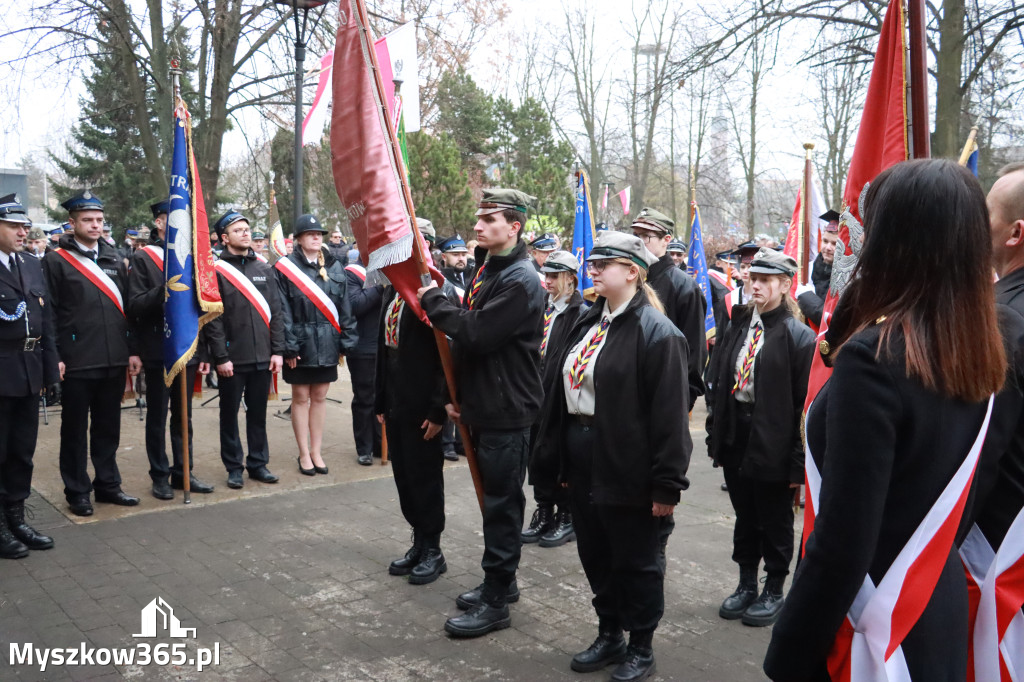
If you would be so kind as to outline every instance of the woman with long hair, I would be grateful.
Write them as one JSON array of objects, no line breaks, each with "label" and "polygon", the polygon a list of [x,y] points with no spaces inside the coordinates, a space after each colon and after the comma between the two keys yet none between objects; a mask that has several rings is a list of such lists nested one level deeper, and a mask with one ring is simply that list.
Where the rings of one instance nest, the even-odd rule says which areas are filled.
[{"label": "woman with long hair", "polygon": [[809,505],[816,502],[817,515],[790,593],[775,626],[763,669],[772,680],[895,679],[936,682],[964,680],[967,666],[968,598],[963,567],[953,546],[991,410],[991,397],[1003,384],[1006,367],[992,285],[992,250],[985,196],[971,172],[943,159],[900,163],[879,174],[866,193],[863,212],[865,238],[859,262],[835,312],[820,350],[834,371],[809,408],[806,424]]},{"label": "woman with long hair", "polygon": [[327,231],[313,215],[305,214],[298,219],[293,232],[296,248],[276,263],[278,285],[281,295],[286,341],[285,366],[282,373],[284,380],[292,386],[291,420],[299,450],[298,465],[301,473],[310,476],[329,473],[322,456],[322,447],[328,387],[338,378],[339,358],[354,347],[356,339],[356,321],[351,312],[347,294],[347,280],[343,264],[323,248],[323,236]]},{"label": "woman with long hair", "polygon": [[[572,657],[571,668],[578,672],[596,671],[617,662],[612,681],[643,680],[655,671],[652,638],[664,610],[664,565],[661,549],[665,526],[688,483],[686,473],[692,448],[688,425],[687,344],[682,334],[660,310],[657,296],[645,282],[647,269],[658,260],[637,237],[617,232],[599,232],[588,261],[598,299],[573,327],[562,353],[548,360],[561,370],[559,379],[547,394],[537,459],[558,461],[561,480],[567,484],[580,559],[594,595],[593,604],[598,617],[598,636],[590,647]],[[628,647],[622,631],[629,631]]]},{"label": "woman with long hair", "polygon": [[[540,347],[542,384],[546,393],[550,392],[561,377],[561,368],[554,362],[546,362],[550,358],[557,358],[563,350],[569,334],[578,318],[585,302],[577,289],[579,261],[570,253],[558,249],[549,255],[540,269],[549,298],[544,313],[544,332]],[[529,526],[521,533],[524,544],[536,543],[543,547],[557,547],[575,539],[575,535],[567,493],[558,483],[558,470],[552,467],[544,468],[543,462],[531,457],[528,469],[530,483],[534,489],[534,496],[537,506]],[[530,449],[535,451],[538,446],[535,427]]]}]

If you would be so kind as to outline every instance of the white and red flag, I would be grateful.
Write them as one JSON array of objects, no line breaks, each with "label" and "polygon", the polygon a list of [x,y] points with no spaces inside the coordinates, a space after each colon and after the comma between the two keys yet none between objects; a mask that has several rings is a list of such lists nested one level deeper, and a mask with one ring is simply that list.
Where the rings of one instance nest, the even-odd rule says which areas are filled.
[{"label": "white and red flag", "polygon": [[302,124],[302,137],[303,145],[319,142],[328,119],[328,112],[331,106],[331,93],[329,87],[331,79],[333,64],[333,49],[321,58],[318,71],[313,73],[318,76],[318,84],[311,107]]},{"label": "white and red flag", "polygon": [[624,215],[629,215],[630,209],[631,191],[631,187],[630,185],[617,194],[620,201]]}]

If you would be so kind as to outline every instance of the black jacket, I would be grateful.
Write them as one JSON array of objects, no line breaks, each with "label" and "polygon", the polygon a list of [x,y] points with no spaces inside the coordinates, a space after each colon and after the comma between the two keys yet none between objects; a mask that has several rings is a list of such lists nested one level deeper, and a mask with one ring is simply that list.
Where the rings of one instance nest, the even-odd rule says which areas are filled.
[{"label": "black jacket", "polygon": [[[58,382],[59,378],[51,302],[40,259],[25,254],[11,253],[10,258],[17,261],[17,274],[0,264],[0,310],[7,316],[13,316],[22,301],[26,304],[25,313],[15,320],[9,321],[0,320],[0,373],[4,379],[0,383],[0,396],[9,397],[38,396],[42,389]],[[26,339],[42,337],[31,351],[24,351]],[[26,333],[26,314],[28,328]]]},{"label": "black jacket", "polygon": [[754,363],[754,406],[748,442],[744,451],[732,446],[736,426],[735,401],[732,396],[737,358],[744,347],[754,308],[752,304],[734,307],[731,321],[723,337],[717,342],[710,375],[710,408],[707,416],[708,453],[718,466],[739,467],[745,476],[759,480],[802,483],[804,479],[804,452],[801,436],[801,423],[815,341],[812,331],[793,317],[784,301],[779,307],[760,316],[764,325],[763,341]]},{"label": "black jacket", "polygon": [[[652,502],[675,505],[689,485],[686,473],[693,448],[688,426],[687,345],[681,333],[669,320],[650,305],[645,294],[640,290],[625,311],[612,321],[594,369],[595,402],[592,500],[599,504],[649,508]],[[569,418],[565,401],[564,385],[559,370],[559,379],[545,397],[544,417],[539,428],[539,445],[533,456],[546,468],[557,468],[565,481],[564,425]],[[575,324],[557,358],[550,358],[557,368],[563,367],[568,354],[602,317],[605,299],[600,297]]]},{"label": "black jacket", "polygon": [[726,299],[729,294],[730,290],[727,286],[714,277],[709,274],[708,278],[711,288],[712,307],[714,314],[716,326],[716,345],[719,343],[725,332],[729,319],[729,315],[726,308]]},{"label": "black jacket", "polygon": [[346,270],[348,297],[351,311],[356,320],[357,336],[356,346],[348,353],[353,356],[364,357],[373,357],[377,350],[377,328],[381,318],[382,286],[375,286],[365,287],[365,278],[361,277],[348,266]]},{"label": "black jacket", "polygon": [[[65,363],[67,372],[128,366],[129,357],[135,354],[135,346],[126,317],[113,301],[56,251],[45,256],[44,263],[57,329],[56,338],[59,360]],[[127,289],[127,269],[115,248],[100,240],[98,244],[97,264],[114,282],[122,296],[122,305]],[[61,236],[58,244],[61,248],[85,254],[74,240],[72,232]]]},{"label": "black jacket", "polygon": [[468,266],[464,270],[459,271],[454,268],[441,268],[442,275],[458,289],[462,293],[459,295],[464,295],[466,289],[469,283],[472,272]]},{"label": "black jacket", "polygon": [[[442,424],[446,418],[445,404],[449,397],[433,329],[424,323],[406,306],[399,320],[399,349],[386,348],[384,340],[385,318],[388,307],[397,295],[391,286],[384,289],[377,337],[375,395],[374,414],[385,414],[388,419],[398,419],[419,426],[425,418],[436,424]],[[444,287],[444,293],[457,303],[458,296],[450,286]]]},{"label": "black jacket", "polygon": [[816,325],[820,325],[821,317],[831,278],[833,264],[826,264],[819,252],[813,264],[811,279],[814,288],[813,292],[808,291],[802,294],[797,300],[799,308],[806,318]]},{"label": "black jacket", "polygon": [[285,358],[299,357],[297,367],[329,367],[339,364],[339,356],[348,353],[356,344],[356,322],[351,312],[347,294],[347,275],[341,262],[325,252],[325,267],[328,277],[326,281],[321,278],[316,267],[309,264],[299,249],[286,257],[307,275],[332,301],[338,310],[341,333],[337,332],[332,325],[306,295],[302,292],[280,271],[276,273],[282,309],[285,333]]},{"label": "black jacket", "polygon": [[[520,241],[509,255],[488,257],[484,267],[483,278],[472,310],[452,304],[439,289],[428,290],[423,296],[422,305],[432,323],[453,339],[453,355],[456,367],[462,422],[473,427],[488,429],[519,429],[531,426],[539,413],[542,397],[539,363],[539,349],[543,327],[544,293],[538,277],[527,256],[525,243]],[[477,262],[484,262],[485,250],[477,249]]]},{"label": "black jacket", "polygon": [[[872,327],[854,335],[835,356],[832,376],[816,397],[807,418],[807,441],[822,478],[818,516],[773,635],[763,669],[772,680],[826,679],[825,659],[866,575],[877,585],[961,464],[974,441],[985,416],[986,404],[947,398],[906,376],[902,337],[894,332],[894,358],[876,358],[880,328]],[[951,548],[929,603],[902,644],[912,680],[953,682],[965,679],[968,617],[968,601],[964,570],[955,548]]]},{"label": "black jacket", "polygon": [[658,295],[665,308],[665,314],[683,334],[688,344],[688,371],[687,378],[690,388],[690,395],[688,406],[691,411],[698,397],[705,393],[703,375],[707,358],[707,343],[705,327],[706,300],[695,280],[675,265],[670,256],[666,254],[649,269],[647,281]]},{"label": "black jacket", "polygon": [[229,264],[248,278],[267,301],[271,314],[269,329],[260,314],[239,289],[218,272],[217,279],[225,312],[205,325],[202,334],[211,361],[217,366],[230,361],[237,367],[256,364],[261,369],[267,369],[272,355],[285,355],[284,322],[279,290],[273,267],[258,258],[250,248],[248,254],[241,256],[234,255],[225,250],[220,259]]},{"label": "black jacket", "polygon": [[[131,258],[128,274],[127,295],[125,302],[126,313],[130,320],[133,336],[142,361],[147,366],[162,366],[163,360],[165,284],[163,271],[156,264],[152,257],[140,248],[135,251]],[[197,364],[204,353],[200,352],[190,359],[189,365]],[[164,257],[166,257],[165,242],[157,238],[152,244],[165,250]]]}]

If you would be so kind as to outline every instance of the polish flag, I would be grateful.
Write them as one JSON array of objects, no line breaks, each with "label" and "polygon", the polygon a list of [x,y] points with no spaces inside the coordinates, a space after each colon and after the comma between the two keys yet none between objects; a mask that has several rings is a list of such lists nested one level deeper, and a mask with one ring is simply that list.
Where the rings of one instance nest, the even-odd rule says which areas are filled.
[{"label": "polish flag", "polygon": [[630,211],[631,185],[617,194],[621,203],[624,215],[628,215]]},{"label": "polish flag", "polygon": [[311,107],[302,124],[302,137],[303,145],[319,143],[328,119],[328,114],[331,104],[331,93],[330,88],[334,56],[333,49],[321,58],[318,72],[313,73],[319,76],[317,88]]}]

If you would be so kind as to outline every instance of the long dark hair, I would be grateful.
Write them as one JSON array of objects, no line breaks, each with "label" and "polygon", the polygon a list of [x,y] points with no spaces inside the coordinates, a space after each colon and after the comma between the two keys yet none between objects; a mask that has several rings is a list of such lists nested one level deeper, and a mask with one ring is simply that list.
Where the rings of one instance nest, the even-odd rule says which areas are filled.
[{"label": "long dark hair", "polygon": [[894,335],[904,337],[907,375],[916,377],[927,387],[947,396],[978,402],[1001,388],[1006,370],[1006,359],[997,323],[992,276],[992,250],[985,196],[976,178],[967,169],[947,160],[915,160],[898,164],[880,173],[868,189],[864,206],[865,241],[854,275],[840,302],[833,323],[836,342],[840,345],[858,331],[878,322],[882,328],[878,353],[892,355]]}]

